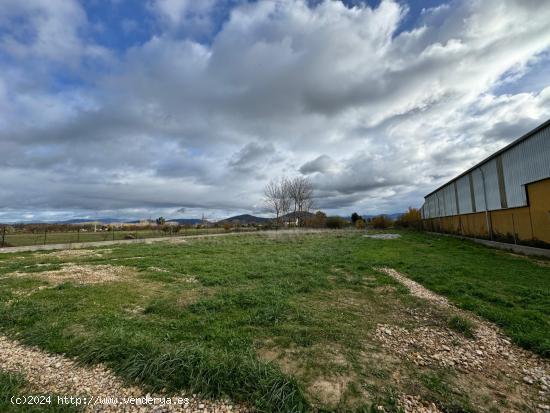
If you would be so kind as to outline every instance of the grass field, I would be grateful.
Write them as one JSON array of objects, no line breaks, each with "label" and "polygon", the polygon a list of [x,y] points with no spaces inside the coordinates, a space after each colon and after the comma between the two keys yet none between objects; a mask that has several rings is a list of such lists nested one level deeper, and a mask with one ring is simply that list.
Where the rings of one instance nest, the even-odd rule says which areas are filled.
[{"label": "grass field", "polygon": [[[224,232],[224,228],[182,228],[176,233],[166,232],[159,230],[150,230],[128,231],[123,230],[90,232],[76,232],[78,231],[66,232],[26,233],[6,233],[4,241],[6,246],[25,246],[30,245],[55,244],[102,241],[106,241],[130,239],[137,239],[178,236],[197,235],[219,233]],[[2,244],[2,234],[0,231],[0,247]]]},{"label": "grass field", "polygon": [[[103,362],[120,376],[158,390],[188,390],[214,397],[227,396],[250,404],[260,411],[296,412],[317,409],[331,411],[369,411],[373,405],[384,405],[388,411],[397,411],[398,394],[417,394],[448,412],[507,411],[505,402],[495,406],[488,387],[478,383],[474,387],[454,370],[430,367],[420,368],[388,354],[374,337],[376,326],[384,324],[407,327],[419,322],[414,314],[426,314],[426,325],[445,326],[471,333],[467,323],[410,295],[403,286],[373,268],[385,266],[395,268],[466,309],[498,324],[516,343],[546,357],[550,356],[550,262],[525,258],[452,238],[407,232],[398,240],[372,240],[357,232],[292,235],[283,233],[276,235],[261,234],[194,240],[182,244],[124,245],[78,253],[24,253],[0,255],[0,331],[26,343],[92,363]],[[76,283],[62,277],[65,263],[86,268],[116,269],[113,276]],[[0,390],[7,379],[0,375]]]}]

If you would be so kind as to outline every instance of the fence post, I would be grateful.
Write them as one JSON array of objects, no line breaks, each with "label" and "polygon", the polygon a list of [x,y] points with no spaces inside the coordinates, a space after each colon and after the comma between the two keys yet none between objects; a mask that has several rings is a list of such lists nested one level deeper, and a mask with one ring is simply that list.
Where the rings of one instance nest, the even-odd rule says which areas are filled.
[{"label": "fence post", "polygon": [[78,228],[77,231],[77,242],[79,242],[79,238],[80,228]]},{"label": "fence post", "polygon": [[3,227],[2,238],[2,249],[5,245],[5,240],[6,230],[6,226]]},{"label": "fence post", "polygon": [[47,233],[47,228],[45,228],[44,233],[44,239],[43,244],[46,245]]},{"label": "fence post", "polygon": [[116,228],[112,227],[112,239],[114,242],[115,238],[115,229]]}]

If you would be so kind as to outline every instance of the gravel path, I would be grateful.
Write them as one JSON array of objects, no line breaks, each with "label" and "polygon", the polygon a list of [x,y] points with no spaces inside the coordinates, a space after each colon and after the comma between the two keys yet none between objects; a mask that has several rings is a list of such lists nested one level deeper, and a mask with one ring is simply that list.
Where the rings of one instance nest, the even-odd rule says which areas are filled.
[{"label": "gravel path", "polygon": [[[86,405],[85,411],[90,412],[240,412],[249,411],[243,406],[236,405],[228,401],[212,401],[199,399],[194,395],[179,394],[170,396],[154,394],[146,394],[140,387],[128,386],[102,365],[92,366],[83,366],[72,360],[62,356],[49,354],[39,349],[20,344],[0,335],[0,370],[22,374],[30,386],[29,394],[54,393],[61,396],[81,397],[82,405]],[[145,403],[131,400],[131,396],[135,398],[158,397],[156,401],[151,400]],[[172,404],[168,405],[166,401],[169,397]],[[53,404],[57,403],[57,399],[53,398]],[[117,403],[112,403],[116,397]],[[161,398],[165,398],[163,404]]]},{"label": "gravel path", "polygon": [[[456,368],[460,373],[472,375],[492,383],[497,397],[526,402],[534,411],[550,413],[550,364],[544,359],[513,344],[500,330],[497,326],[453,305],[445,298],[433,292],[391,268],[376,268],[376,270],[385,273],[407,287],[412,295],[450,309],[452,313],[470,319],[476,326],[475,339],[468,339],[449,328],[430,325],[421,326],[427,321],[426,314],[412,314],[420,326],[413,329],[387,325],[379,325],[376,331],[376,336],[382,345],[419,366],[435,366]],[[411,400],[409,395],[405,404],[405,412],[429,412],[438,410],[422,410],[417,400]],[[518,412],[512,408],[510,412]]]}]

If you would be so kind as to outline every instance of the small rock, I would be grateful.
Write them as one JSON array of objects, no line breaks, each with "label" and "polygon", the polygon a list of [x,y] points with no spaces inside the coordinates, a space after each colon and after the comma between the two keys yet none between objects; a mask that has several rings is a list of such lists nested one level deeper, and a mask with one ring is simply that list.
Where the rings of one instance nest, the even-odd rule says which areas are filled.
[{"label": "small rock", "polygon": [[532,384],[534,383],[533,379],[529,376],[524,376],[523,379],[524,382],[531,385]]}]

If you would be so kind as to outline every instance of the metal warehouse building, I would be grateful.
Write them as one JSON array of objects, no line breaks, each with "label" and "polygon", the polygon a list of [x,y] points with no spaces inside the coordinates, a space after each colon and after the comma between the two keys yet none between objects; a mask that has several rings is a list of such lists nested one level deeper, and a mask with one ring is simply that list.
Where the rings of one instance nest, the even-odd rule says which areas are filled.
[{"label": "metal warehouse building", "polygon": [[421,211],[425,230],[453,233],[469,236],[480,237],[510,242],[529,241],[550,243],[550,120],[549,120],[426,196]]}]

